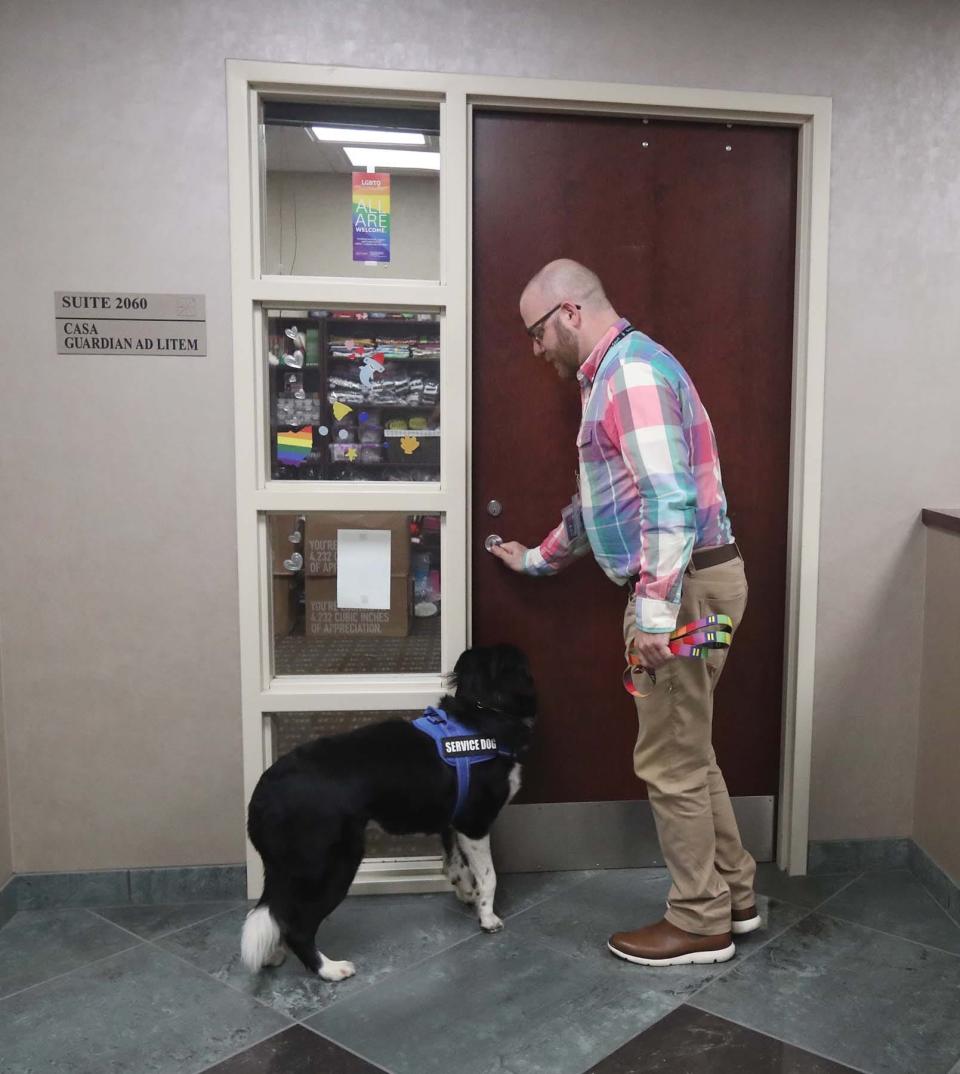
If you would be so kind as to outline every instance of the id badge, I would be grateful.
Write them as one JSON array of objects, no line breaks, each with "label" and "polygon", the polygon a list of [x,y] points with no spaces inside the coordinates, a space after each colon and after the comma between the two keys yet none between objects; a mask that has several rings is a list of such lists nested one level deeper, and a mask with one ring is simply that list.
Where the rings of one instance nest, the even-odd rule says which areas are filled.
[{"label": "id badge", "polygon": [[567,537],[570,542],[574,542],[586,532],[583,521],[580,495],[578,491],[573,497],[570,503],[562,509],[561,514]]}]

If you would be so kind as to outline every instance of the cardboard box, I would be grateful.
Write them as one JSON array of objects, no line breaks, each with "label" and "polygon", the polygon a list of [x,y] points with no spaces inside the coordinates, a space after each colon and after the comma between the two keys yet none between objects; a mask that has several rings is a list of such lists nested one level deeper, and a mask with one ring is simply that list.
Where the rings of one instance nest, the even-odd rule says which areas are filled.
[{"label": "cardboard box", "polygon": [[337,570],[337,531],[343,529],[368,530],[388,530],[391,534],[391,576],[395,577],[408,575],[410,571],[410,541],[408,516],[385,512],[316,512],[307,515],[304,558],[307,577],[335,577]]},{"label": "cardboard box", "polygon": [[294,627],[297,613],[296,600],[297,589],[295,580],[289,576],[275,575],[272,580],[273,584],[272,602],[273,608],[273,633],[275,637],[282,637],[290,634]]},{"label": "cardboard box", "polygon": [[[304,516],[295,514],[270,514],[268,518],[273,575],[289,576],[298,572],[285,565],[290,559],[292,553],[297,552],[306,558],[304,550],[304,524],[301,520]],[[290,537],[299,534],[299,540],[291,542]]]},{"label": "cardboard box", "polygon": [[409,633],[411,594],[410,578],[407,574],[391,577],[389,609],[338,608],[336,603],[337,591],[337,577],[306,577],[306,614],[305,631],[307,636],[404,637]]}]

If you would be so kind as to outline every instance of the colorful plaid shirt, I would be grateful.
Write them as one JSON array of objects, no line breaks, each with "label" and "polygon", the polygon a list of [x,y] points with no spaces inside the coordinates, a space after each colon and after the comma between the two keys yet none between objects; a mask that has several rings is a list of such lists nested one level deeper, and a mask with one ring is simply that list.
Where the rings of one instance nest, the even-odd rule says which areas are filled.
[{"label": "colorful plaid shirt", "polygon": [[590,549],[606,575],[621,586],[636,574],[637,624],[645,632],[668,632],[676,627],[683,573],[693,549],[728,544],[733,540],[722,484],[716,443],[710,419],[688,374],[667,350],[636,329],[610,347],[629,322],[622,320],[610,328],[578,370],[584,412],[578,436],[582,532],[571,537],[563,520],[538,546],[525,553],[523,570],[531,574],[554,574]]}]

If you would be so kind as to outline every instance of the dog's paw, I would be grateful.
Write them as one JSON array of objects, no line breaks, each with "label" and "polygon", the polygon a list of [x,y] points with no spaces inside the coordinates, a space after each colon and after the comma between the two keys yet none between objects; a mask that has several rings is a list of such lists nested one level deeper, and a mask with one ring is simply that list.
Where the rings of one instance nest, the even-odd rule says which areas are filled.
[{"label": "dog's paw", "polygon": [[340,961],[331,960],[324,958],[319,971],[319,976],[323,979],[329,982],[337,982],[353,976],[356,971],[355,965],[351,962],[346,960]]},{"label": "dog's paw", "polygon": [[490,915],[489,917],[480,921],[480,926],[483,931],[489,933],[494,933],[500,931],[504,928],[504,924],[502,920],[495,915]]},{"label": "dog's paw", "polygon": [[264,960],[263,967],[276,967],[282,965],[286,958],[286,951],[281,947],[277,947],[273,953]]},{"label": "dog's paw", "polygon": [[465,889],[456,885],[454,889],[457,899],[467,905],[474,905],[476,898],[476,892],[470,889]]}]

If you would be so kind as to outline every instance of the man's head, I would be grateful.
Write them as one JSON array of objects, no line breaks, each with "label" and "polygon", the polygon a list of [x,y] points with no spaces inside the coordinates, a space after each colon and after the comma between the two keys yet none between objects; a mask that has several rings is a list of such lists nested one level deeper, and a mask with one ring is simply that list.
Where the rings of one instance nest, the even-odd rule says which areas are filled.
[{"label": "man's head", "polygon": [[562,378],[571,378],[596,344],[618,317],[605,295],[601,281],[593,272],[574,260],[560,259],[548,263],[527,284],[520,298],[520,315],[533,343],[534,352],[554,367]]}]

